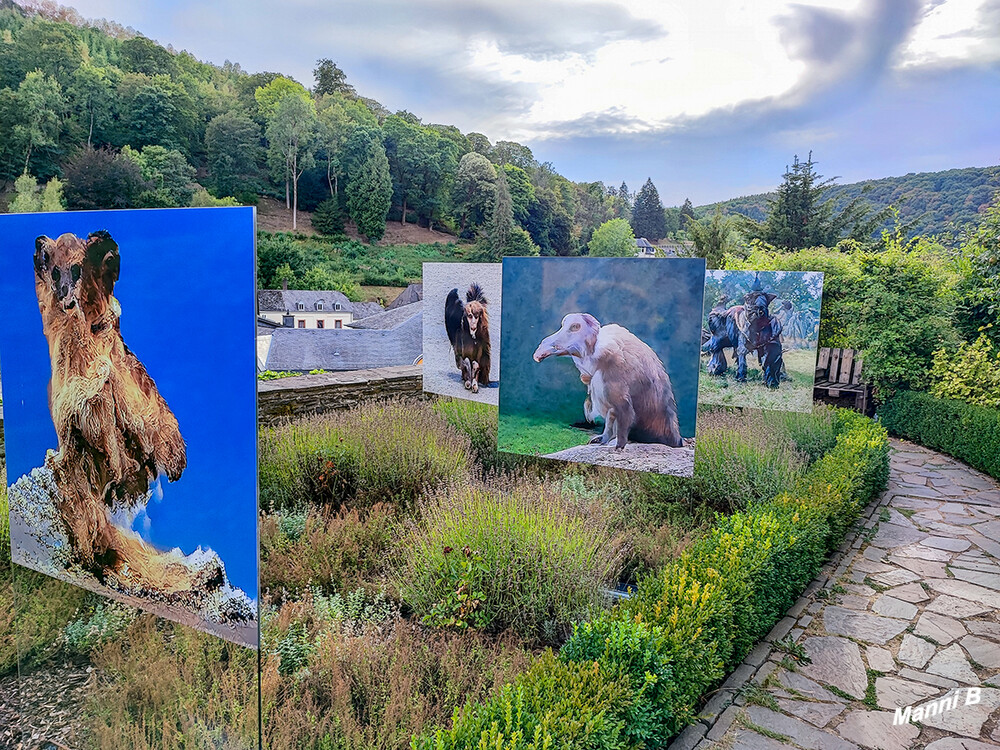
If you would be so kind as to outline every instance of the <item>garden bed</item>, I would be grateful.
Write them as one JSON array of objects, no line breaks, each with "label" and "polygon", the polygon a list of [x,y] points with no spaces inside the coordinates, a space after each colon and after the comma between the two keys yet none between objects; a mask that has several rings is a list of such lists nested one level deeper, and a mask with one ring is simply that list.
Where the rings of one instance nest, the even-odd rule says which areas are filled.
[{"label": "garden bed", "polygon": [[[888,447],[883,429],[858,415],[821,408],[811,415],[709,410],[700,415],[695,478],[682,479],[500,454],[496,449],[496,410],[473,402],[380,402],[261,430],[262,653],[261,674],[264,745],[275,748],[471,748],[486,744],[506,747],[659,747],[694,717],[699,701],[781,616],[837,544],[854,516],[884,484]],[[86,745],[152,748],[249,745],[256,732],[256,658],[253,653],[145,615],[124,614],[86,596],[52,617],[30,664],[71,653],[95,666],[99,677],[79,724]],[[617,605],[614,588],[632,594]]]}]

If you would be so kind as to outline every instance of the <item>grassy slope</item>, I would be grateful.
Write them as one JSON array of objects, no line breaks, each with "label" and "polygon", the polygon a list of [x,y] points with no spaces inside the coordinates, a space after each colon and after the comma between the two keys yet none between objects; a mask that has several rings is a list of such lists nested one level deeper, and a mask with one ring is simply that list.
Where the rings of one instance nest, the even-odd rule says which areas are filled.
[{"label": "grassy slope", "polygon": [[792,380],[784,383],[776,390],[767,389],[761,382],[761,372],[754,357],[748,358],[747,382],[736,383],[734,363],[730,362],[730,369],[725,376],[715,377],[707,375],[707,358],[702,358],[699,386],[699,402],[719,405],[749,407],[770,410],[782,410],[807,412],[812,410],[812,390],[816,357],[816,349],[786,351],[784,357],[787,371]]}]

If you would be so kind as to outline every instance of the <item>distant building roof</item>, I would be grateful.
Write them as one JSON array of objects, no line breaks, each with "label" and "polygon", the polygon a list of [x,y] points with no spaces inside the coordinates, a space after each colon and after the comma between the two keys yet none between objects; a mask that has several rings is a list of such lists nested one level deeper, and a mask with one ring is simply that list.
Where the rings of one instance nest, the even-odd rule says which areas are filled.
[{"label": "distant building roof", "polygon": [[276,328],[280,328],[282,324],[257,316],[257,335],[266,335],[271,333]]},{"label": "distant building roof", "polygon": [[383,312],[384,308],[379,303],[370,301],[366,302],[352,302],[355,320],[360,319]]},{"label": "distant building roof", "polygon": [[645,238],[636,238],[635,243],[636,247],[642,249],[647,249],[647,248],[651,251],[656,248]]},{"label": "distant building roof", "polygon": [[331,371],[350,371],[402,365],[412,365],[422,354],[422,316],[417,313],[392,329],[306,329],[278,328],[273,331],[265,368],[277,371],[295,371],[306,372],[316,369]]},{"label": "distant building roof", "polygon": [[295,312],[336,311],[339,303],[340,310],[352,312],[355,318],[361,318],[383,310],[375,303],[353,303],[342,292],[334,290],[258,290],[258,312],[274,312],[291,313]]},{"label": "distant building roof", "polygon": [[404,323],[414,316],[422,313],[422,300],[410,304],[394,308],[389,307],[385,310],[348,324],[351,329],[373,329],[390,330]]},{"label": "distant building roof", "polygon": [[396,297],[385,309],[390,310],[399,307],[423,300],[423,283],[414,283],[407,286],[407,288]]}]

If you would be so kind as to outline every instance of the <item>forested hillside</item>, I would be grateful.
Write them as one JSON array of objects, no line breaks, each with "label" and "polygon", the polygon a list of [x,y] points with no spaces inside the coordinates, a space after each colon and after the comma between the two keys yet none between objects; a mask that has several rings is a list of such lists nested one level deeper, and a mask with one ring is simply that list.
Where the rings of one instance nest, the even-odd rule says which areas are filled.
[{"label": "forested hillside", "polygon": [[427,122],[406,111],[393,112],[354,89],[343,71],[330,59],[317,60],[313,80],[305,85],[277,72],[247,73],[236,63],[209,65],[109,21],[91,22],[49,0],[0,0],[0,189],[9,210],[162,207],[257,201],[263,195],[285,202],[295,229],[299,210],[312,211],[311,226],[323,234],[344,238],[345,222],[371,243],[383,237],[387,221],[418,223],[476,245],[475,257],[489,259],[508,254],[579,254],[601,222],[625,215],[628,209],[618,190],[596,183],[573,183],[533,157],[529,147]]},{"label": "forested hillside", "polygon": [[[762,220],[768,207],[768,193],[705,206],[664,207],[651,179],[635,194],[623,183],[617,188],[598,182],[572,182],[536,159],[528,146],[421,120],[417,114],[391,109],[355,90],[333,59],[317,60],[311,82],[298,82],[278,72],[247,72],[237,63],[207,64],[110,21],[90,21],[50,0],[0,0],[0,205],[9,211],[226,205],[276,200],[285,205],[278,218],[268,202],[269,229],[315,230],[329,238],[284,240],[265,235],[261,253],[269,259],[259,281],[269,287],[283,281],[305,288],[338,288],[354,294],[358,283],[404,283],[412,279],[411,251],[366,250],[348,237],[376,243],[386,234],[387,223],[429,229],[419,240],[397,239],[407,232],[390,232],[398,244],[440,243],[445,250],[425,250],[435,256],[494,261],[505,255],[576,255],[590,252],[632,254],[634,237],[692,239],[698,253],[721,257],[727,245],[748,240],[735,224],[706,223],[716,207]],[[914,220],[913,233],[940,234],[975,221],[1000,185],[1000,168],[953,170],[830,187],[819,192],[835,201],[834,217],[863,191],[874,212],[890,203],[899,208],[903,224]],[[821,241],[832,245],[862,225],[832,221]],[[614,219],[614,241],[592,242],[596,229]],[[312,214],[300,227],[299,211]]]},{"label": "forested hillside", "polygon": [[[1000,167],[954,169],[937,172],[917,173],[841,185],[832,184],[825,195],[833,200],[835,210],[840,210],[858,196],[868,202],[876,211],[890,205],[899,209],[901,224],[911,227],[911,235],[949,235],[979,221],[995,192],[1000,189]],[[709,216],[719,206],[725,214],[742,214],[760,222],[766,218],[769,199],[775,198],[775,193],[761,193],[697,207],[695,211],[697,217]]]}]

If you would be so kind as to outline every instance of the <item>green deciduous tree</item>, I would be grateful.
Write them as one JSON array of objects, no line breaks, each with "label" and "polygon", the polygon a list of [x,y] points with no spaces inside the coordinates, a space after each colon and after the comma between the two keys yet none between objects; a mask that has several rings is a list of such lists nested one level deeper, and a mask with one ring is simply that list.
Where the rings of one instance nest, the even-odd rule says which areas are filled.
[{"label": "green deciduous tree", "polygon": [[349,215],[361,233],[372,243],[382,238],[385,231],[385,225],[392,198],[392,182],[389,171],[389,166],[384,147],[379,139],[369,139],[365,148],[364,155],[349,172],[349,180],[346,191]]},{"label": "green deciduous tree", "polygon": [[11,135],[24,151],[24,170],[28,169],[33,150],[43,147],[51,147],[57,144],[60,131],[62,114],[65,108],[61,87],[56,79],[37,70],[27,74],[19,86],[17,93],[17,105],[19,109],[19,121],[14,127]]},{"label": "green deciduous tree", "polygon": [[722,214],[721,208],[717,208],[713,215],[699,220],[690,219],[686,225],[686,230],[695,244],[696,253],[697,257],[705,258],[707,267],[711,269],[721,269],[726,254],[732,250],[733,245],[734,223],[732,219]]},{"label": "green deciduous tree", "polygon": [[529,221],[530,206],[536,201],[535,190],[526,171],[521,168],[511,164],[502,166],[504,172],[511,197],[514,220],[523,227]]},{"label": "green deciduous tree", "polygon": [[178,73],[178,67],[173,55],[167,50],[152,40],[140,36],[123,41],[119,47],[119,60],[121,68],[129,72],[144,74],[150,77],[160,75],[175,77]]},{"label": "green deciduous tree", "polygon": [[478,153],[484,156],[489,156],[493,146],[487,137],[481,133],[475,132],[471,132],[466,136],[470,151]]},{"label": "green deciduous tree", "polygon": [[636,255],[635,237],[631,227],[626,220],[619,218],[604,222],[594,233],[588,245],[589,255],[595,257],[631,257]]},{"label": "green deciduous tree", "polygon": [[87,133],[86,146],[92,148],[96,134],[103,139],[113,116],[113,86],[105,70],[86,63],[72,72],[71,80],[66,92],[77,122],[81,124]]},{"label": "green deciduous tree", "polygon": [[142,201],[146,207],[179,207],[188,206],[197,187],[194,181],[196,170],[187,161],[183,154],[179,151],[156,145],[144,146],[141,151],[137,151],[128,146],[123,147],[122,155],[134,161],[139,167],[143,178],[149,185],[146,193],[153,193]]},{"label": "green deciduous tree", "polygon": [[41,210],[41,200],[38,194],[38,186],[35,177],[25,172],[15,180],[15,194],[8,207],[8,213],[33,213]]},{"label": "green deciduous tree", "polygon": [[305,87],[293,80],[284,76],[278,75],[272,79],[266,84],[256,89],[253,95],[262,116],[267,119],[273,116],[280,102],[288,96],[292,95],[307,99],[310,99],[309,94]]},{"label": "green deciduous tree", "polygon": [[137,206],[140,194],[147,188],[139,167],[134,161],[107,149],[85,149],[68,161],[64,168],[65,194],[68,207],[72,209],[84,209],[131,208]]},{"label": "green deciduous tree", "polygon": [[457,213],[461,215],[461,231],[464,235],[467,226],[479,226],[485,219],[496,198],[497,172],[492,163],[484,156],[475,152],[470,152],[462,157],[458,165],[453,186],[453,202]]},{"label": "green deciduous tree", "polygon": [[498,141],[491,150],[489,155],[491,160],[496,164],[501,165],[511,164],[525,170],[532,168],[536,164],[530,147],[511,141]]},{"label": "green deciduous tree", "polygon": [[271,288],[280,289],[286,287],[295,288],[295,281],[296,277],[294,271],[286,261],[280,265],[275,270],[271,282]]},{"label": "green deciduous tree", "polygon": [[314,143],[317,124],[315,106],[311,98],[306,95],[291,94],[282,98],[268,118],[266,134],[269,144],[269,158],[275,173],[284,173],[286,182],[286,203],[288,199],[288,185],[292,188],[292,204],[293,230],[297,228],[298,190],[298,182],[304,170],[310,168],[314,163]]},{"label": "green deciduous tree", "polygon": [[47,182],[42,192],[40,210],[44,212],[56,212],[65,210],[64,186],[62,181],[56,177],[52,177]]},{"label": "green deciduous tree", "polygon": [[332,94],[337,94],[352,97],[356,94],[354,87],[346,83],[346,75],[330,58],[324,58],[317,61],[316,66],[313,71],[315,82],[314,93],[317,97]]},{"label": "green deciduous tree", "polygon": [[666,230],[664,208],[652,179],[648,179],[635,198],[632,211],[631,224],[635,237],[642,237],[654,242],[666,236]]},{"label": "green deciduous tree", "polygon": [[260,144],[260,128],[251,118],[239,111],[230,111],[217,116],[208,123],[205,135],[209,184],[216,196],[235,196],[245,199],[256,193],[259,172]]}]

